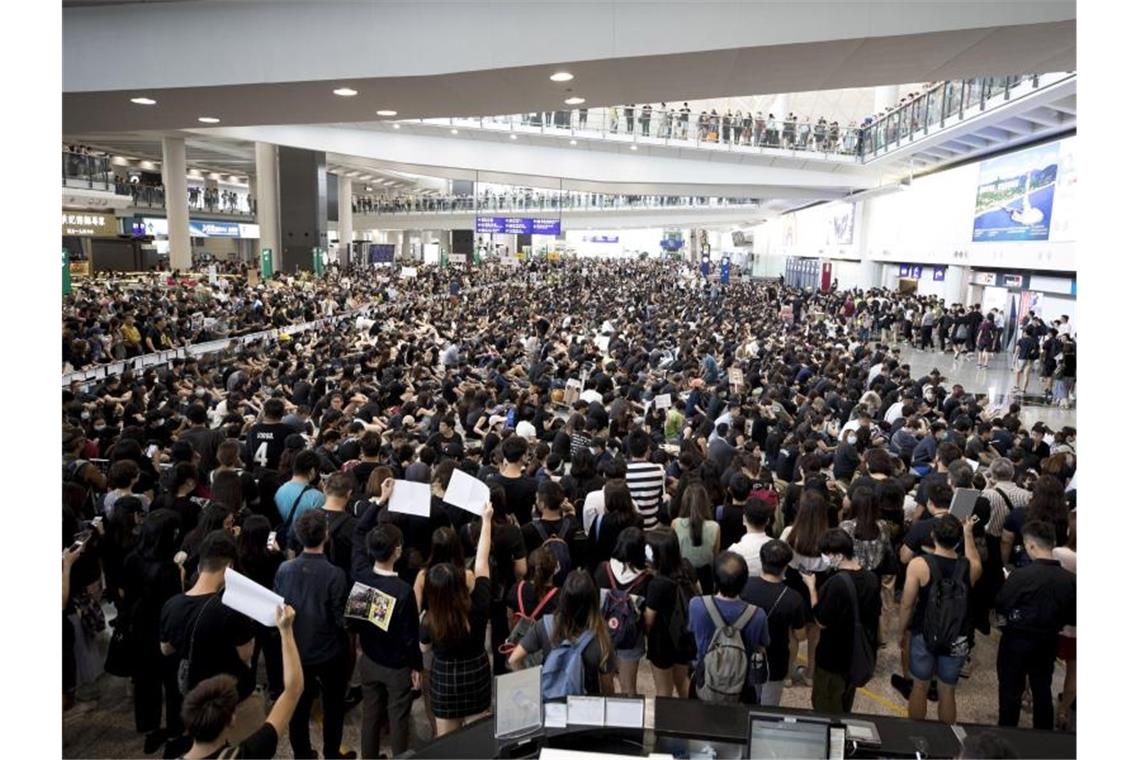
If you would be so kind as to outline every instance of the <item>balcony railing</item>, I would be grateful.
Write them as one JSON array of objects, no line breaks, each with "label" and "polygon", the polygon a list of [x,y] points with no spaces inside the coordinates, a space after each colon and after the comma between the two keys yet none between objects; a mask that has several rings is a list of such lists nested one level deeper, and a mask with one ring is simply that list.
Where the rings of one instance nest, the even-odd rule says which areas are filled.
[{"label": "balcony railing", "polygon": [[[234,191],[206,189],[198,187],[192,187],[187,189],[187,199],[190,210],[200,212],[249,216],[256,214],[256,198],[251,194]],[[116,179],[114,190],[117,194],[131,196],[131,206],[143,208],[165,209],[166,201],[166,192],[163,185],[145,185],[123,182]]]},{"label": "balcony railing", "polygon": [[353,213],[368,214],[434,213],[441,214],[471,212],[546,212],[632,210],[701,208],[755,208],[761,203],[761,199],[682,196],[611,195],[573,191],[551,192],[525,190],[506,192],[487,192],[476,195],[416,196],[396,198],[363,195],[353,196]]},{"label": "balcony railing", "polygon": [[504,116],[443,118],[410,120],[420,123],[503,131],[522,134],[545,134],[569,137],[580,136],[639,144],[666,146],[688,146],[712,151],[764,153],[783,151],[794,153],[814,153],[823,156],[856,156],[859,148],[860,129],[854,124],[843,127],[834,122],[769,119],[765,116],[730,115],[693,113],[683,114],[676,108],[666,110],[620,107],[571,109]]},{"label": "balcony railing", "polygon": [[931,135],[983,110],[1024,97],[1040,88],[1076,75],[1071,73],[978,78],[942,82],[913,99],[899,105],[877,119],[841,127],[836,121],[818,117],[779,119],[756,115],[682,113],[676,106],[665,109],[622,106],[603,108],[584,108],[490,117],[463,117],[405,120],[405,123],[419,123],[506,132],[512,134],[533,134],[613,140],[635,145],[686,146],[705,150],[743,153],[813,155],[832,159],[848,157],[854,162],[864,162],[882,156],[905,143]]},{"label": "balcony railing", "polygon": [[64,150],[62,154],[62,181],[64,187],[92,189],[109,192],[113,191],[114,178],[111,172],[109,158],[104,156],[96,156]]}]

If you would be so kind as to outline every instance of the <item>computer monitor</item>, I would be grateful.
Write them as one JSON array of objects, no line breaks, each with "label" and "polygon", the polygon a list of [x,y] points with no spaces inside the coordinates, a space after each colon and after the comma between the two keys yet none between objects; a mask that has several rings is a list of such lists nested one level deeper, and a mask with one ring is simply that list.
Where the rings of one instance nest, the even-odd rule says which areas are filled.
[{"label": "computer monitor", "polygon": [[828,760],[830,751],[830,723],[827,719],[808,718],[797,716],[760,713],[751,713],[746,753],[745,757],[750,760]]}]

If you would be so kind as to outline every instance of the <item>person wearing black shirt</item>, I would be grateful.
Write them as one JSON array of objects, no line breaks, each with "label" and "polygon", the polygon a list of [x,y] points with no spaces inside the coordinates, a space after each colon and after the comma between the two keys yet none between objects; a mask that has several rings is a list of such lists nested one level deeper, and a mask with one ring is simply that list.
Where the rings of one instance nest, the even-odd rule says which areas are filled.
[{"label": "person wearing black shirt", "polygon": [[193,744],[183,756],[188,759],[235,758],[267,758],[275,756],[279,737],[286,729],[294,713],[304,685],[301,667],[293,632],[294,610],[286,604],[277,608],[276,621],[281,640],[284,665],[284,691],[275,701],[272,709],[261,727],[246,736],[234,747],[227,738],[236,715],[235,706],[238,702],[238,690],[233,676],[227,674],[217,675],[204,680],[187,693],[182,708],[182,718]]},{"label": "person wearing black shirt", "polygon": [[294,530],[303,548],[302,554],[278,567],[273,589],[301,613],[296,634],[304,675],[305,686],[297,710],[289,724],[290,742],[295,758],[316,757],[310,742],[310,717],[312,702],[318,692],[322,695],[324,758],[337,758],[345,756],[340,753],[348,673],[347,639],[344,621],[344,611],[348,593],[347,578],[342,570],[328,562],[323,551],[328,538],[327,520],[319,510],[303,513],[296,521]]},{"label": "person wearing black shirt", "polygon": [[751,483],[747,477],[742,474],[738,473],[729,480],[728,492],[732,502],[718,506],[714,515],[720,527],[720,545],[727,547],[732,546],[739,542],[746,532],[746,528],[744,524],[744,506],[751,491]]},{"label": "person wearing black shirt", "polygon": [[523,471],[524,459],[528,446],[526,441],[521,437],[512,435],[502,443],[503,462],[500,471],[489,478],[487,482],[501,485],[506,494],[507,510],[514,515],[519,526],[529,523],[533,517],[538,482],[533,478],[526,476]]},{"label": "person wearing black shirt", "polygon": [[678,537],[674,531],[653,530],[646,533],[646,556],[653,556],[649,563],[653,573],[645,592],[645,604],[642,615],[646,634],[648,658],[650,662],[657,696],[687,698],[689,691],[689,677],[690,657],[695,651],[685,652],[687,642],[672,640],[670,629],[674,616],[679,615],[684,623],[680,629],[687,630],[688,600],[695,594],[699,595],[699,589],[684,574]]},{"label": "person wearing black shirt", "polygon": [[262,420],[251,427],[247,436],[247,449],[254,471],[269,470],[277,470],[287,437],[295,434],[294,429],[281,421],[284,414],[284,404],[280,399],[272,398],[263,404]]},{"label": "person wearing black shirt", "polygon": [[392,606],[392,613],[382,625],[374,620],[351,619],[348,626],[359,635],[362,654],[359,664],[363,699],[361,753],[364,758],[379,757],[381,729],[386,716],[391,736],[390,745],[393,754],[398,756],[408,749],[413,689],[420,689],[423,660],[418,641],[419,613],[412,587],[398,577],[394,568],[402,552],[403,535],[399,528],[391,523],[381,523],[366,531],[356,529],[353,580],[377,591],[384,602]]},{"label": "person wearing black shirt", "polygon": [[784,573],[793,556],[792,548],[784,541],[773,539],[764,543],[760,550],[761,575],[749,577],[739,598],[758,607],[766,612],[770,641],[768,663],[769,667],[768,680],[761,688],[759,704],[763,706],[779,706],[789,665],[788,653],[793,639],[798,650],[799,642],[806,639],[806,605],[802,596],[784,583]]},{"label": "person wearing black shirt", "polygon": [[[812,708],[820,712],[849,713],[852,707],[856,688],[848,676],[852,663],[852,643],[855,632],[856,603],[861,626],[872,642],[877,642],[882,600],[879,579],[873,572],[863,569],[854,557],[854,543],[850,535],[841,529],[833,528],[825,532],[818,543],[821,556],[827,556],[838,572],[826,581],[817,593],[815,573],[803,575],[812,603],[812,615],[822,631],[816,651],[816,661],[812,692]],[[854,585],[854,591],[843,577],[849,578]]]},{"label": "person wearing black shirt", "polygon": [[227,738],[240,737],[250,735],[264,719],[264,707],[261,699],[256,695],[254,674],[247,664],[251,658],[254,645],[254,623],[247,616],[221,604],[225,570],[237,564],[237,545],[226,530],[215,530],[206,536],[199,549],[198,579],[187,592],[171,598],[163,606],[160,618],[160,647],[163,655],[188,663],[186,688],[191,689],[202,681],[220,674],[226,674],[235,677],[238,701],[235,721],[226,733]]},{"label": "person wearing black shirt", "polygon": [[484,645],[492,598],[490,576],[491,530],[494,511],[489,501],[484,509],[475,558],[475,586],[469,593],[464,572],[450,563],[436,564],[427,575],[425,583],[425,606],[427,611],[420,627],[421,649],[435,653],[430,678],[431,708],[436,718],[437,737],[458,729],[466,718],[482,713],[490,708],[492,675]]},{"label": "person wearing black shirt", "polygon": [[1032,520],[1021,529],[1026,550],[1033,562],[1011,572],[996,599],[995,608],[1000,620],[1005,620],[997,657],[999,689],[999,725],[1016,727],[1019,723],[1022,696],[1028,676],[1033,704],[1033,725],[1034,729],[1049,730],[1053,728],[1053,698],[1051,688],[1057,648],[1057,635],[1063,626],[1076,624],[1076,576],[1066,570],[1052,557],[1057,535],[1051,524]]}]

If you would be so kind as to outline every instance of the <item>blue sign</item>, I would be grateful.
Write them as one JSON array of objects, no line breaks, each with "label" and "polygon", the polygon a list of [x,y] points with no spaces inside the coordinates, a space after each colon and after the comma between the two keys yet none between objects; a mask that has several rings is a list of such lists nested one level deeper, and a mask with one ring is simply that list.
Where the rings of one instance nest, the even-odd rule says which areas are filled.
[{"label": "blue sign", "polygon": [[369,263],[392,263],[394,260],[394,254],[395,244],[369,244]]},{"label": "blue sign", "polygon": [[901,264],[899,266],[899,278],[909,278],[911,275],[911,265]]},{"label": "blue sign", "polygon": [[942,266],[937,266],[933,268],[933,281],[944,281],[945,279],[946,267]]},{"label": "blue sign", "polygon": [[911,270],[911,275],[915,280],[921,279],[923,269],[922,265],[912,265]]},{"label": "blue sign", "polygon": [[190,236],[203,238],[206,237],[222,237],[241,238],[240,224],[236,223],[223,222],[190,221]]},{"label": "blue sign", "polygon": [[527,234],[556,235],[561,233],[561,220],[548,218],[487,217],[476,217],[476,233]]},{"label": "blue sign", "polygon": [[619,242],[619,236],[612,236],[600,235],[598,236],[592,236],[585,238],[587,242],[598,243],[615,244]]},{"label": "blue sign", "polygon": [[726,257],[722,259],[720,267],[720,279],[723,284],[729,284],[730,276],[731,267],[729,258]]}]

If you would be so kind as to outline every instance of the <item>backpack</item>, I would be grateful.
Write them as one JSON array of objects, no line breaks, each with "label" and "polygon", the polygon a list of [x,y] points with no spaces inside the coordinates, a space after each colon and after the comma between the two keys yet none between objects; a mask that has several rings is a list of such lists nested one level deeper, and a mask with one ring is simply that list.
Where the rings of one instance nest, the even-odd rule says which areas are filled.
[{"label": "backpack", "polygon": [[285,521],[279,524],[275,530],[276,542],[279,549],[284,550],[288,545],[289,533],[292,527],[296,511],[306,492],[314,488],[309,485],[305,485],[295,499]]},{"label": "backpack", "polygon": [[[517,586],[517,609],[512,615],[512,628],[505,642],[499,646],[499,653],[508,656],[534,627],[537,622],[542,616],[543,609],[558,591],[558,585],[551,587],[528,614],[525,610],[523,599],[523,590],[524,584],[520,582]],[[536,666],[542,662],[542,651],[528,653],[524,659],[521,668],[525,669]]]},{"label": "backpack", "polygon": [[689,627],[688,616],[688,609],[689,603],[694,594],[693,588],[686,579],[677,579],[676,584],[676,596],[673,612],[668,622],[666,633],[667,639],[676,657],[675,661],[690,662],[696,657],[697,651],[695,637]]},{"label": "backpack", "polygon": [[94,488],[89,485],[82,476],[85,467],[92,463],[85,459],[76,459],[63,465],[63,477],[64,491],[68,498],[67,503],[74,508],[78,516],[85,516],[89,518],[102,514],[98,498]]},{"label": "backpack", "polygon": [[[942,575],[939,565],[932,557],[924,556],[931,575],[925,613],[922,623],[922,634],[929,652],[935,655],[950,655],[955,642],[961,638],[968,612],[969,585],[966,579],[965,572],[969,565],[968,561],[958,558],[953,576],[949,578]],[[967,540],[973,539],[967,535]]]},{"label": "backpack", "polygon": [[702,601],[716,628],[705,653],[697,667],[696,680],[696,695],[702,702],[731,703],[739,702],[743,690],[748,681],[751,668],[751,656],[740,634],[758,610],[750,603],[732,624],[727,624],[711,596],[702,596]]},{"label": "backpack", "polygon": [[852,598],[854,623],[853,632],[853,642],[851,654],[851,661],[847,677],[848,682],[857,687],[863,686],[870,681],[874,673],[877,655],[877,648],[861,622],[858,594],[853,580],[849,572],[839,572],[837,576],[849,590]]},{"label": "backpack", "polygon": [[543,542],[541,546],[550,550],[558,561],[559,569],[553,578],[554,586],[562,586],[573,566],[569,542],[572,539],[575,527],[573,521],[563,519],[556,535],[551,535],[548,526],[541,520],[534,521],[533,525]]},{"label": "backpack", "polygon": [[[576,642],[572,643],[568,640],[564,640],[552,648],[543,662],[541,675],[542,693],[544,701],[563,699],[568,696],[585,694],[585,676],[583,660],[583,653],[594,638],[593,631],[587,630],[581,634]],[[548,638],[553,642],[554,616],[549,614],[542,619]]]},{"label": "backpack", "polygon": [[615,650],[628,650],[636,647],[641,631],[641,616],[627,589],[634,587],[646,575],[645,571],[640,572],[624,589],[617,583],[610,562],[605,562],[604,566],[611,585],[601,609],[602,617],[608,627]]}]

